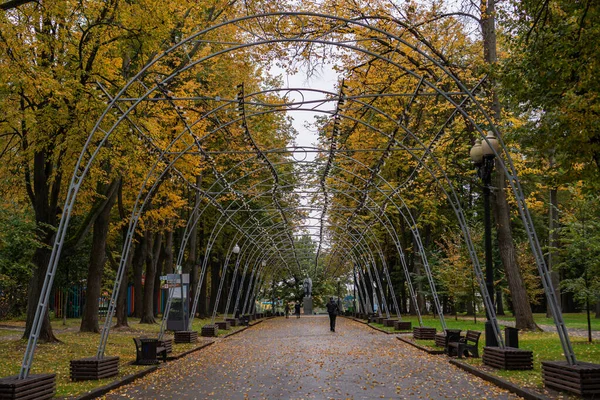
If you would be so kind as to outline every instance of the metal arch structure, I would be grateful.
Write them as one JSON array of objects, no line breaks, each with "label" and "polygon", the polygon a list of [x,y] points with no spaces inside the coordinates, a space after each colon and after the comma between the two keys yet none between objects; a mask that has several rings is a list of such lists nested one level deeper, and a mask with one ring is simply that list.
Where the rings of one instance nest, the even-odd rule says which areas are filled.
[{"label": "metal arch structure", "polygon": [[[418,81],[417,91],[407,96],[435,95],[445,100],[453,109],[449,121],[458,114],[472,126],[483,140],[487,141],[484,131],[491,129],[497,134],[502,148],[495,153],[515,197],[520,216],[524,224],[567,360],[570,365],[577,362],[557,303],[543,255],[514,165],[495,125],[475,96],[472,91],[439,60],[417,45],[395,34],[371,25],[370,21],[383,20],[377,16],[366,16],[354,19],[309,12],[275,12],[242,17],[216,24],[186,38],[155,58],[114,95],[90,134],[78,160],[67,193],[51,256],[19,377],[24,378],[28,376],[41,326],[41,319],[46,309],[67,229],[80,188],[101,148],[106,144],[109,137],[123,124],[131,127],[132,133],[147,145],[149,153],[158,156],[139,192],[130,220],[130,228],[124,244],[124,255],[128,255],[136,225],[149,198],[160,180],[171,174],[180,179],[189,187],[201,193],[203,198],[225,216],[225,211],[218,201],[188,178],[175,164],[189,151],[195,149],[209,166],[218,183],[240,203],[245,212],[254,213],[242,193],[233,188],[216,166],[212,154],[202,144],[206,137],[198,137],[193,130],[197,122],[237,104],[241,116],[231,119],[217,129],[221,130],[227,125],[241,125],[252,143],[252,136],[245,120],[264,113],[286,111],[295,104],[284,102],[261,113],[248,114],[246,108],[248,95],[241,91],[237,99],[226,101],[212,97],[202,97],[203,101],[221,103],[191,125],[175,103],[192,98],[176,98],[169,94],[168,86],[181,75],[206,61],[226,54],[256,46],[303,43],[337,47],[372,57],[386,63]],[[451,183],[443,173],[443,169],[433,153],[439,134],[427,145],[403,123],[388,115],[389,120],[397,122],[392,135],[370,125],[374,132],[389,140],[385,149],[370,149],[375,152],[383,150],[383,155],[373,167],[366,167],[371,172],[362,189],[362,197],[352,216],[365,209],[367,200],[375,201],[368,195],[371,188],[380,191],[379,183],[388,184],[392,190],[378,207],[380,213],[384,214],[388,203],[397,197],[403,202],[401,193],[421,170],[427,170],[448,198],[456,214],[476,270],[480,268],[473,248],[465,218]],[[335,38],[331,33],[350,26],[370,33],[363,41],[382,39],[404,46],[427,61],[453,83],[455,91],[444,90],[435,82],[396,61],[361,46],[358,39],[351,44]],[[160,148],[137,122],[133,112],[141,103],[159,101],[172,107],[184,129],[164,150]],[[186,55],[185,46],[194,43],[209,43],[205,36],[222,28],[231,26],[245,30],[247,40],[239,43],[217,43],[222,47],[207,55],[187,60],[168,74],[155,75],[153,69],[166,59],[181,52]],[[336,166],[334,156],[353,150],[338,148],[336,121],[353,118],[358,124],[371,125],[367,122],[344,114],[343,109],[345,102],[359,102],[365,98],[401,95],[392,93],[351,96],[343,94],[343,83],[336,97],[338,104],[333,115],[334,125],[327,159],[321,181],[325,201],[320,226],[319,253],[321,249],[330,188],[327,183],[329,172]],[[320,36],[311,37],[301,24],[293,35],[281,32],[256,34],[243,25],[259,19],[278,19],[308,19],[331,22],[330,32]],[[385,181],[379,172],[388,156],[399,149],[406,151],[418,163],[404,183],[394,188]],[[281,217],[290,224],[285,232],[289,246],[286,254],[280,254],[281,262],[289,268],[288,261],[294,261],[294,241],[290,231],[294,229],[277,199],[278,173],[265,151],[254,143],[252,151],[273,173],[272,199]],[[255,291],[265,278],[261,266],[253,269]],[[414,152],[402,143],[405,137],[418,143],[419,148]],[[338,241],[330,251],[330,259],[343,248],[343,241]],[[116,290],[123,278],[121,266],[114,285]],[[107,321],[111,319],[116,303],[111,301]],[[230,222],[242,236],[246,234],[234,220]],[[171,158],[177,151],[175,144],[183,145],[187,148]],[[110,322],[103,331],[102,340],[107,338]],[[404,137],[401,141],[395,136],[403,131]],[[352,228],[352,218],[348,218],[347,227]],[[417,235],[416,223],[410,229]],[[362,106],[374,108],[365,101]],[[257,223],[255,216],[251,215],[252,222]],[[484,286],[484,298],[489,297]],[[118,117],[112,118],[111,113],[116,112]],[[276,249],[276,242],[268,242]],[[121,257],[122,264],[128,257]],[[464,107],[467,101],[471,109]],[[101,86],[106,95],[110,93]],[[418,93],[427,89],[429,93]],[[332,100],[324,99],[321,104]],[[458,102],[454,96],[461,96]]]},{"label": "metal arch structure", "polygon": [[[378,214],[373,213],[374,217],[382,224],[391,236],[394,243],[399,253],[400,258],[403,265],[405,276],[411,292],[413,302],[416,302],[412,285],[406,264],[404,254],[400,245],[397,232],[387,217],[382,211]],[[189,230],[192,229],[199,220],[206,207],[199,213],[197,212],[199,205],[198,203],[191,214],[186,226],[186,230],[184,233],[181,245],[179,246],[180,250],[178,260],[182,260],[183,255],[183,251],[186,247],[189,236]],[[392,200],[391,202],[403,217],[408,224],[412,225],[416,224],[412,216],[410,211],[403,202],[403,204],[406,209],[406,215]],[[420,240],[418,240],[418,229],[414,229],[412,232],[417,241],[424,264],[428,263],[426,258],[425,251]],[[210,249],[214,240],[213,238],[213,234],[211,234],[211,239],[209,239],[209,243],[204,260],[208,259]],[[389,274],[385,265],[385,260],[382,260],[384,264],[384,272],[387,276],[389,282]],[[431,275],[429,270],[427,270],[429,280],[435,290]],[[251,190],[255,186],[260,185],[266,181],[260,181],[249,188]],[[345,193],[339,193],[350,198],[355,199],[352,196]],[[387,223],[382,220],[382,216],[387,219]],[[232,218],[233,214],[229,214],[228,215],[228,219]],[[246,176],[242,176],[237,179],[242,180]],[[420,313],[419,315],[420,324],[422,323]],[[441,322],[443,327],[445,325],[442,318]],[[358,187],[350,185],[353,189]],[[233,213],[240,211],[238,210],[233,210]],[[405,216],[410,214],[410,219]],[[203,270],[204,272],[205,266],[203,263]],[[255,196],[262,196],[260,193]],[[352,172],[350,171],[344,170],[344,172]],[[245,160],[240,163],[248,162]],[[373,206],[378,207],[376,203]],[[379,251],[380,255],[382,253],[380,249]],[[197,303],[197,297],[194,302]],[[357,178],[361,179],[358,175]],[[397,303],[396,308],[398,311]],[[339,169],[341,167],[335,167]],[[250,201],[253,200],[251,197]],[[201,278],[203,275],[202,271]]]}]

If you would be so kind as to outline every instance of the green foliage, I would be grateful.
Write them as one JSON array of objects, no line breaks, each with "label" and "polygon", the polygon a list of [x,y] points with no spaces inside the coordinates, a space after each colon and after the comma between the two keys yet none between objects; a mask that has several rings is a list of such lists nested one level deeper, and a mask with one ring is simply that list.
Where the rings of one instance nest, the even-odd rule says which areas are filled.
[{"label": "green foliage", "polygon": [[562,261],[559,265],[566,277],[561,284],[564,291],[571,292],[578,303],[587,307],[595,302],[600,295],[600,223],[598,219],[600,212],[600,198],[594,194],[589,194],[572,200],[572,213],[566,214],[563,220],[563,226],[560,231],[561,245],[559,251]]},{"label": "green foliage", "polygon": [[35,238],[35,224],[27,212],[11,203],[0,204],[0,319],[10,316],[17,316],[25,311],[27,299],[27,289],[32,269],[31,258],[38,244]]},{"label": "green foliage", "polygon": [[509,53],[503,62],[503,69],[500,76],[506,101],[510,109],[521,115],[526,122],[520,131],[520,140],[525,149],[546,157],[552,155],[556,164],[553,174],[567,181],[584,177],[597,182],[600,163],[600,126],[597,121],[600,110],[600,81],[596,78],[600,67],[600,54],[598,50],[600,43],[600,3],[592,1],[575,2],[567,0],[526,0],[512,2],[512,9],[503,22],[508,34]]}]

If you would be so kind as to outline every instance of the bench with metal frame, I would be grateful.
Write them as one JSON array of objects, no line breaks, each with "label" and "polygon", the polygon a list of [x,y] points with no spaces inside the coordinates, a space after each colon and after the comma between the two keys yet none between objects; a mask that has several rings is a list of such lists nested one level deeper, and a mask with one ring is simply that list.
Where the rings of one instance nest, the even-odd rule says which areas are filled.
[{"label": "bench with metal frame", "polygon": [[136,348],[136,360],[135,364],[142,365],[148,365],[155,364],[159,363],[159,356],[162,357],[163,362],[166,362],[167,352],[166,347],[162,346],[160,342],[156,339],[138,338],[133,338]]},{"label": "bench with metal frame", "polygon": [[455,342],[448,342],[448,354],[452,356],[455,350],[458,358],[462,358],[464,354],[469,355],[476,358],[479,358],[478,345],[479,339],[482,333],[478,331],[467,330],[466,336],[461,337],[459,341]]}]

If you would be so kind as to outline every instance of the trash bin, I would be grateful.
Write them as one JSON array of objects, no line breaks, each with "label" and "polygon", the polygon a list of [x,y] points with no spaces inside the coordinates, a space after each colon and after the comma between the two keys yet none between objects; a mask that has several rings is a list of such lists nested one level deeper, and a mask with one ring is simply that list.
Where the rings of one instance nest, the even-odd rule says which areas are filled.
[{"label": "trash bin", "polygon": [[488,347],[498,347],[498,341],[495,334],[493,325],[490,321],[486,321],[485,324],[485,346]]},{"label": "trash bin", "polygon": [[511,327],[505,327],[505,343],[506,347],[518,348],[518,333],[519,329]]}]

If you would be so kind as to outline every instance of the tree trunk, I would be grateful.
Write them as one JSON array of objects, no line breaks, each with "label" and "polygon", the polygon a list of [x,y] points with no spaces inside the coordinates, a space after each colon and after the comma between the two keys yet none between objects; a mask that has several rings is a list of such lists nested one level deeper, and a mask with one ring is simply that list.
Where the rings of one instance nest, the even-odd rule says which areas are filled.
[{"label": "tree trunk", "polygon": [[[197,247],[198,243],[198,231],[201,221],[198,221],[190,234],[189,245],[189,254],[187,262],[190,273],[190,294],[191,300],[195,298],[199,278],[198,263]],[[202,175],[196,175],[196,184],[199,188],[202,183]],[[200,193],[196,193],[195,202],[195,207],[201,202],[201,197]],[[203,228],[201,225],[200,235],[203,240]]]},{"label": "tree trunk", "polygon": [[154,240],[150,239],[146,259],[146,274],[144,287],[142,315],[141,318],[140,323],[149,324],[155,324],[153,301],[154,301],[154,284],[157,266],[157,263],[162,244],[162,234],[158,232],[153,235],[149,233],[151,239],[154,235]]},{"label": "tree trunk", "polygon": [[211,288],[210,299],[209,312],[213,313],[212,312],[216,303],[216,298],[218,291],[220,276],[220,259],[216,259],[215,261],[211,262]]},{"label": "tree trunk", "polygon": [[[35,315],[40,299],[41,292],[47,272],[55,236],[53,227],[57,226],[57,206],[62,177],[60,173],[55,171],[55,160],[50,158],[44,149],[34,153],[33,174],[33,187],[31,187],[30,176],[27,172],[26,183],[29,197],[34,210],[37,227],[38,239],[41,245],[35,251],[32,261],[35,266],[33,274],[28,287],[28,300],[26,326],[23,338],[29,338]],[[38,341],[54,342],[59,340],[54,336],[50,322],[48,308],[42,317],[43,319]],[[54,174],[54,183],[50,187],[50,178]]]},{"label": "tree trunk", "polygon": [[496,298],[497,304],[496,302],[497,312],[497,316],[505,316],[504,306],[503,305],[502,288],[498,287],[496,289]]},{"label": "tree trunk", "polygon": [[[117,320],[116,327],[128,327],[127,297],[128,285],[128,275],[131,268],[131,264],[133,257],[133,251],[130,251],[128,259],[125,266],[125,269],[117,300],[116,313]],[[118,209],[121,220],[125,220],[126,216],[122,198],[122,181],[118,191]],[[126,240],[127,236],[127,226],[123,224],[122,233],[123,240]]]},{"label": "tree trunk", "polygon": [[199,318],[206,318],[208,314],[207,311],[207,279],[204,279],[202,284],[200,288],[199,300],[198,302],[197,311]]},{"label": "tree trunk", "polygon": [[[166,246],[167,248],[166,241],[161,247],[159,256],[156,264],[156,268],[154,284],[154,305],[153,309],[155,318],[159,317],[158,316],[158,310],[161,305],[162,301],[160,282],[160,276],[163,274],[166,257]],[[167,235],[165,231],[162,235],[165,240]]]},{"label": "tree trunk", "polygon": [[133,302],[134,303],[133,316],[137,318],[141,318],[142,312],[143,298],[142,294],[143,290],[143,284],[142,282],[144,270],[144,263],[146,255],[147,241],[144,234],[139,240],[136,246],[132,262],[133,272],[133,285],[134,289],[133,294],[134,297]]},{"label": "tree trunk", "polygon": [[127,297],[128,283],[127,276],[130,264],[131,264],[131,256],[127,263],[126,268],[124,274],[124,280],[121,284],[117,301],[116,312],[117,321],[116,323],[116,327],[128,327],[127,302]]},{"label": "tree trunk", "polygon": [[[46,274],[47,268],[50,258],[50,248],[41,247],[36,250],[33,258],[33,262],[36,267],[28,287],[28,303],[27,312],[26,329],[23,335],[24,340],[28,338],[31,332],[33,321],[38,304],[44,278]],[[55,342],[60,341],[54,336],[50,321],[48,309],[47,308],[42,321],[40,333],[38,340],[44,342]]]},{"label": "tree trunk", "polygon": [[[552,284],[554,288],[555,294],[559,307],[562,306],[560,291],[560,276],[554,265],[558,263],[556,249],[559,245],[558,224],[558,191],[556,187],[550,189],[549,195],[550,199],[549,212],[549,221],[548,225],[549,233],[549,242],[550,250],[548,251],[547,262],[548,269],[550,270]],[[550,318],[552,315],[551,309],[547,307],[546,315]]]},{"label": "tree trunk", "polygon": [[173,273],[173,265],[174,259],[173,246],[173,242],[174,234],[173,230],[168,230],[166,234],[166,240],[164,248],[164,253],[165,257],[164,262],[164,273],[167,274]]},{"label": "tree trunk", "polygon": [[106,243],[110,221],[110,215],[112,208],[115,203],[119,178],[116,178],[109,186],[114,188],[111,193],[107,193],[109,189],[108,185],[98,183],[98,192],[108,195],[108,200],[94,222],[92,244],[87,278],[86,293],[86,298],[80,328],[80,332],[90,332],[99,333],[98,312],[98,300],[100,296],[104,266],[106,262]]},{"label": "tree trunk", "polygon": [[[494,199],[495,201],[494,214],[496,221],[497,234],[501,259],[503,264],[514,307],[516,323],[516,329],[535,330],[539,329],[535,323],[516,257],[510,221],[510,211],[505,192],[505,177],[497,159],[496,166]],[[491,65],[497,62],[497,52],[495,24],[495,0],[482,0],[482,9],[486,11],[482,16],[482,27],[484,51],[484,57],[487,63]],[[488,83],[491,94],[491,105],[493,116],[496,122],[501,120],[501,108],[495,88],[495,82],[493,78],[489,78]]]},{"label": "tree trunk", "polygon": [[595,304],[595,318],[600,318],[600,300],[597,300]]}]

